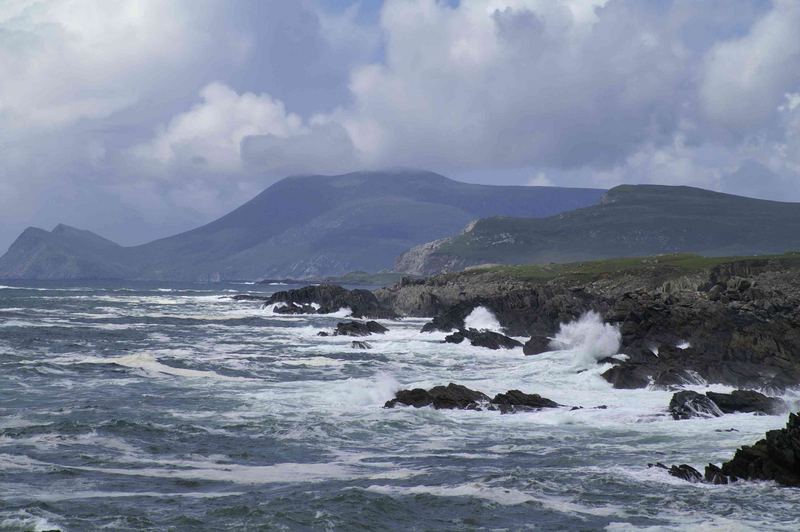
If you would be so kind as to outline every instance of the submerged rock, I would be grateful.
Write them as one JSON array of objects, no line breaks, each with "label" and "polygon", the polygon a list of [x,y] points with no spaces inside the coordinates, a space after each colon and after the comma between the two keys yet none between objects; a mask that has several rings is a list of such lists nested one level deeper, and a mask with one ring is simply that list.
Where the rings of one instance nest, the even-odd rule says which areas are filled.
[{"label": "submerged rock", "polygon": [[507,336],[488,330],[466,329],[462,329],[457,332],[450,335],[445,338],[445,342],[450,343],[461,343],[466,339],[474,346],[487,348],[495,350],[500,349],[509,349],[522,346],[522,343]]},{"label": "submerged rock", "polygon": [[432,406],[437,409],[461,409],[480,410],[484,408],[491,410],[499,410],[503,413],[538,410],[544,408],[552,408],[562,406],[555,402],[535,394],[526,394],[518,390],[510,390],[503,394],[497,394],[493,400],[480,391],[472,390],[461,385],[451,383],[446,386],[437,386],[427,391],[423,389],[402,390],[396,393],[396,398],[385,403],[385,408],[393,408],[399,405],[412,406],[418,408],[426,406]]},{"label": "submerged rock", "polygon": [[702,482],[703,476],[701,473],[691,466],[687,464],[673,465],[669,467],[659,462],[654,464],[648,464],[648,467],[654,467],[666,470],[671,476],[690,482]]},{"label": "submerged rock", "polygon": [[238,301],[257,301],[262,302],[268,300],[269,298],[265,296],[258,296],[250,294],[237,294],[232,296],[231,295],[231,299]]},{"label": "submerged rock", "polygon": [[355,349],[371,349],[372,345],[367,342],[363,341],[352,341],[351,343],[351,347]]},{"label": "submerged rock", "polygon": [[784,412],[789,408],[786,402],[779,398],[769,397],[756,391],[748,390],[736,390],[729,394],[712,392],[707,392],[706,396],[712,400],[719,408],[723,413],[733,413],[740,412],[747,413],[751,412],[772,415]]},{"label": "submerged rock", "polygon": [[718,417],[723,414],[717,405],[710,399],[706,396],[690,390],[685,390],[674,394],[669,405],[669,411],[673,418],[677,420],[694,418],[695,417]]}]

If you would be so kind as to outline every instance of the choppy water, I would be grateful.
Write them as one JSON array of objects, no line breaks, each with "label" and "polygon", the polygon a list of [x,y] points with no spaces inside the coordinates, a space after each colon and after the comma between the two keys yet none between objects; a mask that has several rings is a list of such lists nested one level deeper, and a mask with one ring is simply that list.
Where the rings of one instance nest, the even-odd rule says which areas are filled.
[{"label": "choppy water", "polygon": [[[418,334],[424,320],[383,321],[391,333],[369,338],[373,351],[351,350],[349,338],[317,338],[316,331],[333,327],[340,317],[278,317],[254,304],[219,298],[257,287],[241,285],[200,285],[28,284],[0,288],[0,529],[124,530],[321,529],[353,530],[548,529],[799,529],[800,490],[782,489],[768,483],[724,486],[689,485],[647,467],[648,462],[704,464],[729,458],[739,445],[754,442],[767,430],[784,425],[786,416],[731,415],[711,420],[674,421],[665,414],[668,391],[615,391],[599,377],[602,367],[587,366],[581,348],[525,358],[520,349],[505,352],[441,343],[444,334]],[[516,388],[571,405],[608,405],[608,409],[557,410],[511,415],[488,412],[380,408],[399,387],[425,387],[457,382],[491,395]]]}]

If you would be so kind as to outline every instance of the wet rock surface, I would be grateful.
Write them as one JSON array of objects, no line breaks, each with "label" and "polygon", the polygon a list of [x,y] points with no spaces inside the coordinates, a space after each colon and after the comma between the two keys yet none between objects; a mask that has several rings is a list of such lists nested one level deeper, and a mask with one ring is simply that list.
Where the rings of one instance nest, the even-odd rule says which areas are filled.
[{"label": "wet rock surface", "polygon": [[389,330],[388,328],[375,321],[360,322],[358,321],[339,322],[333,333],[334,336],[368,336],[372,334],[383,334]]},{"label": "wet rock surface", "polygon": [[715,403],[706,396],[693,391],[685,390],[674,394],[669,405],[669,411],[673,418],[677,420],[694,418],[699,417],[718,417],[724,414]]},{"label": "wet rock surface", "polygon": [[329,314],[338,311],[343,308],[350,308],[352,317],[359,318],[390,319],[396,317],[396,313],[379,302],[375,295],[368,290],[359,289],[349,290],[337,285],[322,284],[284,291],[276,292],[264,304],[271,305],[276,304],[274,312],[281,313]]},{"label": "wet rock surface", "polygon": [[561,324],[573,321],[588,311],[598,312],[605,321],[619,327],[621,338],[620,352],[630,356],[605,372],[604,377],[617,388],[642,388],[651,384],[666,387],[689,384],[718,383],[736,387],[780,391],[800,383],[800,263],[794,259],[758,259],[738,260],[688,272],[667,265],[659,267],[657,259],[646,259],[654,264],[635,271],[620,271],[577,278],[568,276],[543,279],[521,279],[499,272],[448,274],[377,291],[376,295],[383,304],[401,314],[434,317],[422,330],[452,331],[464,328],[464,319],[478,306],[484,307],[494,315],[508,335],[532,337],[527,352],[533,354],[545,349],[544,338],[554,336]]},{"label": "wet rock surface", "polygon": [[445,342],[458,344],[466,340],[472,345],[478,347],[482,347],[495,350],[500,349],[510,349],[522,346],[522,343],[514,339],[496,332],[486,330],[468,329],[462,329],[444,338]]},{"label": "wet rock surface", "polygon": [[498,410],[502,413],[509,413],[539,410],[543,408],[553,408],[562,406],[555,402],[535,394],[527,394],[517,390],[510,390],[503,394],[498,394],[492,399],[482,392],[470,389],[462,385],[451,383],[446,386],[437,386],[427,390],[419,388],[397,392],[395,398],[387,402],[383,407],[392,408],[399,406],[412,406],[416,408],[428,406],[438,409]]}]

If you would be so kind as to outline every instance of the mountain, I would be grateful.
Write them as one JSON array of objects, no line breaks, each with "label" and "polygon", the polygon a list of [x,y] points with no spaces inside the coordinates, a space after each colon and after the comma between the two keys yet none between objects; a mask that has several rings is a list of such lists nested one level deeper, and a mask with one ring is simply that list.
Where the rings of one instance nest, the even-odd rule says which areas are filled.
[{"label": "mountain", "polygon": [[27,229],[0,259],[0,278],[70,279],[87,278],[170,280],[256,279],[266,277],[317,277],[343,274],[354,270],[375,271],[391,269],[396,256],[417,244],[453,234],[471,220],[495,215],[541,217],[598,203],[604,191],[595,189],[480,185],[461,183],[431,172],[401,170],[378,172],[360,172],[337,176],[300,176],[283,179],[234,211],[200,228],[138,246],[124,248],[92,233],[60,225],[50,232],[34,228]]},{"label": "mountain", "polygon": [[800,203],[787,203],[754,199],[683,186],[625,185],[610,189],[599,204],[544,218],[490,217],[471,224],[459,235],[418,246],[400,257],[396,264],[397,271],[423,275],[456,270],[479,264],[558,263],[607,258],[681,252],[689,252],[710,256],[766,254],[800,249]]}]

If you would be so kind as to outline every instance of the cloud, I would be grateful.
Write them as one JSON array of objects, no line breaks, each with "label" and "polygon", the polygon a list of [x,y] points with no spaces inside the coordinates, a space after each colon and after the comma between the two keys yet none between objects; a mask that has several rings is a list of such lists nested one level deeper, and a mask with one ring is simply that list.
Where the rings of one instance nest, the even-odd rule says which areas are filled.
[{"label": "cloud", "polygon": [[223,0],[15,0],[0,3],[0,210],[0,247],[29,223],[49,225],[61,221],[98,230],[123,241],[140,240],[197,224],[224,212],[283,175],[400,166],[425,167],[476,181],[611,186],[624,181],[687,184],[783,198],[800,188],[800,21],[800,7],[791,0],[743,0],[733,9],[723,0],[705,2],[613,0],[475,0],[467,1],[403,0],[343,3],[330,0],[242,0],[234,10]]}]

